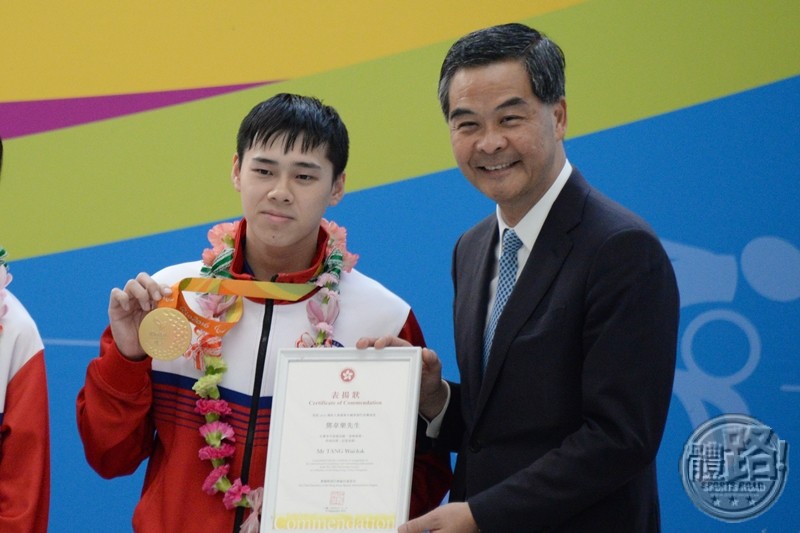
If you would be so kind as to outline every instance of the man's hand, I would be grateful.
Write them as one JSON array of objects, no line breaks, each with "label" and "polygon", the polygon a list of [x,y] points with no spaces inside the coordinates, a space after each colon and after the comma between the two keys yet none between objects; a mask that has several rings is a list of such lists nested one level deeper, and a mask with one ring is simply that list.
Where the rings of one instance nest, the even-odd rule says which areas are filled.
[{"label": "man's hand", "polygon": [[139,326],[147,313],[156,307],[158,301],[165,295],[171,294],[171,288],[156,283],[147,273],[140,273],[136,278],[128,281],[123,289],[115,288],[111,291],[108,310],[109,321],[113,338],[121,354],[131,360],[142,360],[146,355],[139,342],[138,334]]},{"label": "man's hand", "polygon": [[365,349],[371,347],[378,349],[382,349],[386,347],[410,347],[413,345],[405,340],[395,336],[389,335],[379,337],[362,337],[357,341],[356,346],[359,349]]},{"label": "man's hand", "polygon": [[[435,352],[427,348],[422,348],[422,364],[419,407],[420,414],[428,420],[435,418],[444,408],[448,393],[448,387],[442,380],[441,374],[442,366],[440,360]],[[378,349],[389,347],[408,347],[412,346],[409,342],[394,336],[385,336],[374,338],[363,337],[357,341],[356,346],[359,350],[371,347]]]},{"label": "man's hand", "polygon": [[465,502],[457,502],[443,505],[424,515],[401,525],[398,529],[398,533],[424,533],[428,531],[439,533],[478,533],[479,530],[473,518],[469,505]]}]

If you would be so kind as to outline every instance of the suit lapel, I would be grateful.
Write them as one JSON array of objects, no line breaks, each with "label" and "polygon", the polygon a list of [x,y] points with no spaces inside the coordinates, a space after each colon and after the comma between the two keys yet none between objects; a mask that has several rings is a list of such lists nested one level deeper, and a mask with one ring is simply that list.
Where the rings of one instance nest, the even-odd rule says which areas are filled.
[{"label": "suit lapel", "polygon": [[576,169],[572,174],[554,203],[547,217],[528,260],[508,300],[505,308],[498,322],[491,352],[478,397],[476,419],[485,406],[513,342],[526,322],[537,308],[561,269],[572,247],[573,241],[569,234],[574,228],[580,224],[583,207],[590,188]]},{"label": "suit lapel", "polygon": [[459,265],[459,291],[467,291],[463,294],[471,295],[471,303],[462,307],[463,315],[455,318],[462,324],[471,324],[475,326],[468,329],[462,343],[463,357],[462,363],[466,368],[462,373],[462,386],[467,386],[469,390],[464,396],[474,403],[467,408],[474,413],[476,393],[481,388],[482,370],[482,355],[483,337],[486,321],[486,312],[488,305],[488,289],[495,258],[494,252],[498,239],[498,227],[496,218],[492,216],[493,220],[486,224],[477,235],[469,255],[475,258],[471,261],[462,255]]}]

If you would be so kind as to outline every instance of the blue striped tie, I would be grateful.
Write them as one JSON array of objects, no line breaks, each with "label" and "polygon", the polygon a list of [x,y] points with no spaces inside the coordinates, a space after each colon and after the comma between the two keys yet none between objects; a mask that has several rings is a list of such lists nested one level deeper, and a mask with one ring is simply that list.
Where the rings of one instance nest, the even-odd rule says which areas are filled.
[{"label": "blue striped tie", "polygon": [[495,301],[489,319],[484,339],[483,354],[483,369],[487,364],[497,323],[515,283],[518,263],[517,258],[517,252],[523,244],[514,231],[506,228],[503,235],[503,242],[502,251],[499,263],[499,275]]}]

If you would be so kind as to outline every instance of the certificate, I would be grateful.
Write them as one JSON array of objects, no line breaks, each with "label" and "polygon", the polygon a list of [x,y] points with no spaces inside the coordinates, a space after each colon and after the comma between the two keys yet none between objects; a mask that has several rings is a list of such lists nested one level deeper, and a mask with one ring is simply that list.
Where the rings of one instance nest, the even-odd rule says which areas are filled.
[{"label": "certificate", "polygon": [[311,532],[365,531],[376,532],[393,532],[408,519],[420,384],[421,348],[358,349],[342,348],[287,349],[279,351],[267,457],[264,501],[261,522],[261,533],[282,531]]}]

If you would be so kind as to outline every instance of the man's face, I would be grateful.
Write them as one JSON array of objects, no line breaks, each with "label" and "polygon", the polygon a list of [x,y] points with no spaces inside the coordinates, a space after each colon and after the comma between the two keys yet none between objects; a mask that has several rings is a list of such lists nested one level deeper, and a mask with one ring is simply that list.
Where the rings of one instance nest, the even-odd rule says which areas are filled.
[{"label": "man's face", "polygon": [[[302,137],[297,138],[292,149],[284,153],[284,136],[277,136],[267,145],[256,145],[244,152],[242,162],[235,154],[233,162],[232,181],[235,188],[240,194],[244,216],[247,221],[247,243],[253,243],[278,256],[288,256],[297,255],[304,258],[316,248],[319,223],[327,207],[338,204],[344,193],[344,173],[334,180],[332,164],[326,156],[326,145],[305,152],[301,151]],[[297,270],[309,267],[305,264],[297,266]]]},{"label": "man's face", "polygon": [[486,196],[497,202],[507,224],[514,226],[543,195],[556,179],[565,161],[563,142],[567,123],[565,99],[555,104],[545,104],[533,94],[529,77],[522,63],[514,59],[483,66],[460,69],[453,76],[449,90],[450,114],[448,118],[453,151],[457,164],[467,179]]}]

